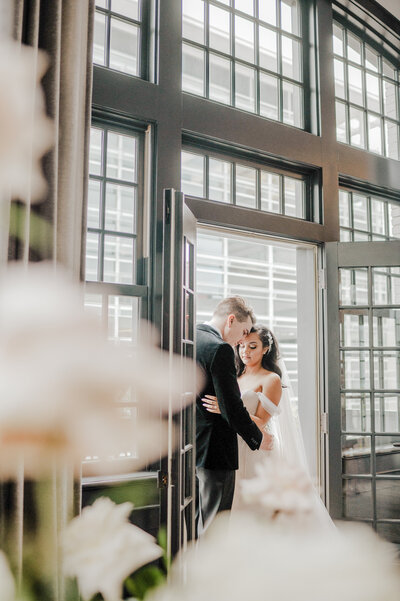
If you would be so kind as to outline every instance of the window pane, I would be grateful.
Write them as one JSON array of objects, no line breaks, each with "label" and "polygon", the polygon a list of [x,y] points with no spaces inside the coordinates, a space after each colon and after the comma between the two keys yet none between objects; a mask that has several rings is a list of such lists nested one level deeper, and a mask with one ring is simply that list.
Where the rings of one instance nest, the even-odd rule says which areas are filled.
[{"label": "window pane", "polygon": [[231,50],[230,17],[229,11],[217,7],[209,4],[209,43],[210,47],[216,50],[230,54]]},{"label": "window pane", "polygon": [[348,518],[355,519],[370,518],[373,514],[372,488],[370,480],[366,479],[348,478],[350,479],[343,479],[343,517]]},{"label": "window pane", "polygon": [[361,64],[362,57],[361,54],[361,43],[360,39],[356,37],[349,32],[347,32],[347,58],[350,60],[359,64]]},{"label": "window pane", "polygon": [[281,26],[284,30],[296,35],[300,35],[299,9],[297,0],[281,0],[280,4],[281,8]]},{"label": "window pane", "polygon": [[98,228],[100,225],[100,216],[101,194],[101,182],[89,178],[88,197],[87,222],[87,227],[91,227]]},{"label": "window pane", "polygon": [[258,0],[259,16],[260,20],[271,24],[276,26],[276,0]]},{"label": "window pane", "polygon": [[301,45],[300,43],[285,36],[281,36],[282,60],[282,74],[287,77],[300,81],[302,80],[301,57]]},{"label": "window pane", "polygon": [[246,13],[252,16],[254,16],[254,7],[253,0],[235,0],[235,9]]},{"label": "window pane", "polygon": [[396,70],[394,66],[384,58],[382,60],[382,66],[383,74],[388,77],[395,80],[396,78]]},{"label": "window pane", "polygon": [[183,37],[196,42],[204,43],[204,4],[203,0],[183,0],[182,7],[183,11],[182,20],[182,33]]},{"label": "window pane", "polygon": [[254,22],[235,15],[235,55],[236,57],[249,62],[254,63]]},{"label": "window pane", "polygon": [[338,102],[335,103],[336,113],[336,132],[337,140],[340,142],[348,143],[349,139],[349,136],[347,122],[347,108],[345,104]]},{"label": "window pane", "polygon": [[384,114],[388,117],[395,119],[398,119],[398,112],[397,107],[396,96],[398,93],[398,86],[391,82],[383,79],[383,87],[384,109]]},{"label": "window pane", "polygon": [[398,160],[399,156],[399,131],[397,123],[385,120],[385,152],[386,156],[393,159]]},{"label": "window pane", "polygon": [[284,81],[283,84],[283,122],[298,127],[303,127],[303,92],[302,88]]},{"label": "window pane", "polygon": [[228,203],[232,202],[231,181],[232,183],[232,163],[216,159],[210,157],[209,162],[209,190],[208,197],[213,200]]},{"label": "window pane", "polygon": [[368,281],[368,273],[366,269],[351,269],[343,268],[339,270],[339,281],[340,305],[368,305],[368,289],[367,285]]},{"label": "window pane", "polygon": [[231,104],[231,60],[210,53],[209,58],[209,98],[226,104]]},{"label": "window pane", "polygon": [[380,112],[381,108],[380,91],[380,81],[378,77],[374,75],[367,73],[366,76],[367,100],[367,107],[371,110],[378,112]]},{"label": "window pane", "polygon": [[344,75],[344,65],[343,61],[336,59],[334,61],[335,89],[335,95],[340,98],[345,99],[346,95],[345,96]]},{"label": "window pane", "polygon": [[350,107],[350,132],[351,144],[365,149],[365,133],[364,116],[364,112],[353,107]]},{"label": "window pane", "polygon": [[109,295],[108,300],[108,339],[117,342],[132,345],[136,344],[139,319],[139,299],[126,296]]},{"label": "window pane", "polygon": [[348,81],[349,97],[349,101],[360,106],[364,106],[363,87],[363,82],[362,73],[361,69],[348,65]]},{"label": "window pane", "polygon": [[264,171],[261,171],[261,209],[267,211],[276,213],[280,213],[280,177],[279,175]]},{"label": "window pane", "polygon": [[139,0],[111,0],[111,10],[129,18],[137,20],[140,18],[139,13]]},{"label": "window pane", "polygon": [[351,310],[349,309],[340,311],[339,315],[340,323],[340,345],[344,347],[360,347],[369,346],[369,325],[368,315],[365,310]]},{"label": "window pane", "polygon": [[279,119],[279,80],[275,77],[267,75],[261,72],[260,75],[260,115],[269,118],[277,120]]},{"label": "window pane", "polygon": [[[400,480],[380,479],[376,481],[376,505],[378,518],[391,518],[398,519],[400,514]],[[384,454],[387,463],[389,463],[389,470],[386,466],[386,471],[395,471],[396,474],[400,466],[399,457],[399,450],[393,447],[390,437],[386,440],[381,436],[382,443],[380,453]]]},{"label": "window pane", "polygon": [[284,186],[285,198],[284,196],[285,215],[301,218],[304,218],[304,196],[303,192],[304,188],[303,182],[300,180],[288,177],[284,177]]},{"label": "window pane", "polygon": [[186,152],[182,152],[181,158],[182,180],[182,191],[188,195],[200,197],[204,197],[204,156]]},{"label": "window pane", "polygon": [[91,128],[90,139],[90,146],[89,169],[89,173],[92,175],[101,175],[103,167],[102,164],[102,158],[103,136],[103,129]]},{"label": "window pane", "polygon": [[378,432],[400,432],[400,394],[381,394],[375,393],[375,430]]},{"label": "window pane", "polygon": [[204,96],[204,85],[205,63],[205,55],[203,50],[183,43],[182,54],[182,89],[184,91],[199,95]]},{"label": "window pane", "polygon": [[373,314],[373,343],[375,347],[391,347],[400,346],[400,309],[391,309],[374,309]]},{"label": "window pane", "polygon": [[365,64],[366,68],[372,71],[377,72],[378,72],[379,68],[379,58],[377,54],[373,49],[366,45],[365,50]]},{"label": "window pane", "polygon": [[105,54],[106,46],[106,16],[96,11],[94,19],[94,26],[93,57],[93,61],[95,64],[104,65],[106,64],[106,52]]},{"label": "window pane", "polygon": [[350,226],[350,193],[341,189],[339,192],[339,218],[341,226]]},{"label": "window pane", "polygon": [[136,145],[136,138],[112,132],[108,132],[107,149],[107,177],[121,180],[135,182],[137,177],[136,172],[136,154],[137,150]]},{"label": "window pane", "polygon": [[140,28],[133,24],[127,23],[111,17],[111,30],[109,66],[117,70],[133,75],[140,76]]},{"label": "window pane", "polygon": [[388,213],[389,237],[400,238],[400,204],[388,203]]},{"label": "window pane", "polygon": [[341,395],[342,415],[342,430],[349,432],[354,431],[369,431],[371,426],[370,413],[370,393],[346,393]]},{"label": "window pane", "polygon": [[334,22],[333,27],[333,48],[334,54],[341,56],[344,56],[343,33],[343,29],[336,24]]},{"label": "window pane", "polygon": [[373,232],[380,234],[385,234],[386,227],[385,222],[385,208],[387,204],[383,201],[376,199],[371,199],[371,228]]},{"label": "window pane", "polygon": [[85,279],[88,281],[99,281],[99,271],[98,267],[99,259],[99,235],[91,232],[87,232],[86,237],[86,251],[85,274]]},{"label": "window pane", "polygon": [[104,235],[104,276],[103,278],[105,282],[111,282],[131,284],[134,283],[134,240],[124,237]]},{"label": "window pane", "polygon": [[376,351],[373,353],[374,369],[374,383],[376,389],[396,390],[400,389],[400,351]]},{"label": "window pane", "polygon": [[354,228],[366,231],[368,231],[368,200],[366,196],[360,195],[353,193],[353,224]]},{"label": "window pane", "polygon": [[369,351],[340,351],[341,387],[344,389],[370,389],[370,378],[369,355]]},{"label": "window pane", "polygon": [[342,473],[356,475],[361,474],[365,475],[371,473],[371,437],[369,436],[344,435],[342,438]]},{"label": "window pane", "polygon": [[236,204],[242,206],[253,208],[256,208],[257,204],[257,174],[256,169],[239,165],[236,165]]},{"label": "window pane", "polygon": [[244,66],[240,64],[235,64],[235,106],[242,109],[252,112],[255,112],[255,70]]},{"label": "window pane", "polygon": [[259,29],[259,62],[260,66],[266,69],[276,72],[278,68],[277,55],[277,34],[271,30],[267,28],[260,26]]},{"label": "window pane", "polygon": [[369,150],[378,154],[382,154],[382,125],[381,120],[377,115],[368,114],[368,142]]},{"label": "window pane", "polygon": [[105,229],[129,233],[134,233],[136,228],[135,226],[136,204],[136,188],[108,183],[106,185],[106,201],[105,224]]}]

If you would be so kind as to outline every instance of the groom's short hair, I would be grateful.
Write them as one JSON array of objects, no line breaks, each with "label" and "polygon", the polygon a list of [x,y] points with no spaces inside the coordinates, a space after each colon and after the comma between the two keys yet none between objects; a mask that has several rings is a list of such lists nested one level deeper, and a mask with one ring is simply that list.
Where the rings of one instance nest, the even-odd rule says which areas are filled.
[{"label": "groom's short hair", "polygon": [[218,317],[224,317],[229,315],[234,314],[237,319],[241,323],[245,321],[250,317],[253,324],[255,324],[256,320],[252,307],[248,305],[244,299],[240,296],[231,296],[223,299],[219,302],[214,311],[213,316]]}]

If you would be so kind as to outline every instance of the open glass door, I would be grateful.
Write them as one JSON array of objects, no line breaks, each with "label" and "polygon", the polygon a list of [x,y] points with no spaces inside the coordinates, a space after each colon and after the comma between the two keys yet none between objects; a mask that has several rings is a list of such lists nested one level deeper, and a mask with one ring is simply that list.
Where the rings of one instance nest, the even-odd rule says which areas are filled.
[{"label": "open glass door", "polygon": [[[195,260],[196,220],[184,202],[184,194],[170,190],[164,190],[164,245],[163,326],[162,337],[164,350],[195,360],[194,322],[195,302],[194,294],[195,284]],[[168,457],[163,460],[163,467],[161,471],[162,501],[162,522],[166,524],[168,550],[170,557],[186,546],[187,541],[192,540],[195,534],[195,392],[195,364],[193,361],[193,376],[191,389],[183,393],[180,408],[170,406],[169,417],[169,440]]]},{"label": "open glass door", "polygon": [[327,376],[329,411],[329,488],[330,510],[333,517],[367,522],[382,536],[400,545],[400,242],[352,243],[327,243],[327,311],[328,317],[327,340]]}]

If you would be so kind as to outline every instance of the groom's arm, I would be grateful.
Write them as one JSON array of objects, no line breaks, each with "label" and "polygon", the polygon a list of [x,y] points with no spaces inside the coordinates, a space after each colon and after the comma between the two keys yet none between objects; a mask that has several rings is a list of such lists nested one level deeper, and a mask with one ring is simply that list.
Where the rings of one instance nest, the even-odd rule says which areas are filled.
[{"label": "groom's arm", "polygon": [[243,403],[241,397],[236,374],[233,349],[227,344],[220,344],[212,361],[210,369],[216,396],[217,396],[222,418],[228,422],[229,426],[241,436],[252,450],[256,450],[260,447],[263,437],[262,433],[253,421]]}]

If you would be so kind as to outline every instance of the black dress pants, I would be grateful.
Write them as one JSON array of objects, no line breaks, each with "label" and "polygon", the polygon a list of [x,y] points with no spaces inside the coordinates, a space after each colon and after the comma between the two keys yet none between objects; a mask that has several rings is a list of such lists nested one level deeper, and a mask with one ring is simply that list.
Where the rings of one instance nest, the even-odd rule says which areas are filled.
[{"label": "black dress pants", "polygon": [[218,512],[231,509],[232,505],[235,485],[235,470],[213,470],[200,467],[196,467],[196,471],[198,490],[198,495],[196,511],[196,524],[197,536],[201,536],[207,529]]}]

